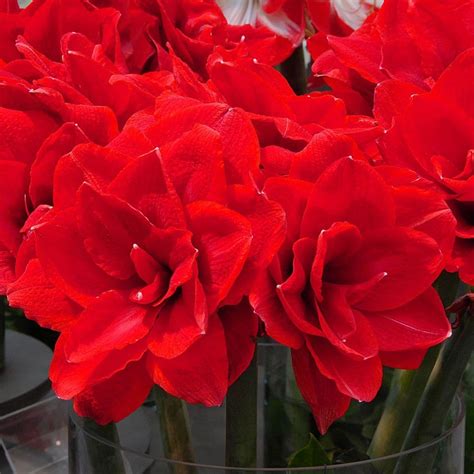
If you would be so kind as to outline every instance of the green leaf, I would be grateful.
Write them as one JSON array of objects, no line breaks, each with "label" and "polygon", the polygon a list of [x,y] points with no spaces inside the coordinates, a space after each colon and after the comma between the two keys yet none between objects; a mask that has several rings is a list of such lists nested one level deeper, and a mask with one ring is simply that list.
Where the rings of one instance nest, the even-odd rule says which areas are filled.
[{"label": "green leaf", "polygon": [[288,466],[289,468],[304,467],[310,467],[327,465],[331,463],[329,458],[324,449],[317,439],[310,433],[309,443],[303,448],[292,455],[289,460]]},{"label": "green leaf", "polygon": [[474,472],[474,356],[471,356],[469,366],[464,375],[464,389],[466,408],[466,424],[465,457],[465,472]]}]

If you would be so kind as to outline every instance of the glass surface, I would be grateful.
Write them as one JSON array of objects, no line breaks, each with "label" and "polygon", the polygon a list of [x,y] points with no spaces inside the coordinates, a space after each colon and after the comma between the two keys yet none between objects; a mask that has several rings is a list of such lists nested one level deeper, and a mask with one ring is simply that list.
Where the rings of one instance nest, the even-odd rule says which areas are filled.
[{"label": "glass surface", "polygon": [[13,413],[0,417],[0,451],[0,474],[64,474],[68,472],[68,432],[67,428],[68,418],[68,403],[52,397]]},{"label": "glass surface", "polygon": [[[106,439],[90,424],[85,424],[72,412],[70,418],[70,474],[89,474],[96,471],[102,474],[181,474],[271,473],[315,473],[319,472],[339,474],[392,474],[394,466],[401,457],[408,459],[421,455],[432,474],[464,474],[463,458],[465,427],[464,403],[458,397],[451,408],[444,434],[432,442],[409,451],[384,458],[308,468],[286,468],[287,460],[291,453],[305,445],[307,441],[308,431],[314,427],[310,413],[302,401],[295,385],[287,352],[279,346],[269,344],[259,348],[258,362],[259,368],[258,393],[258,443],[257,468],[251,469],[224,467],[225,451],[225,407],[209,408],[188,405],[189,416],[196,464],[189,464],[165,459],[160,432],[159,419],[154,403],[150,401],[139,410],[118,424],[118,442],[112,442]],[[93,465],[99,461],[100,469],[95,471]]]}]

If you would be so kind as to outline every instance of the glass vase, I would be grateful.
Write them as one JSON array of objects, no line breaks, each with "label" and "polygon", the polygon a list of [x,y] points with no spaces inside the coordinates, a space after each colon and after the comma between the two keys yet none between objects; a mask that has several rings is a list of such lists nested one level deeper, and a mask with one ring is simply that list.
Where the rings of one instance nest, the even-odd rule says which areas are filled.
[{"label": "glass vase", "polygon": [[[356,419],[368,420],[361,423],[361,430],[371,432],[370,426],[377,423],[377,404],[354,403],[345,418],[332,427],[336,438],[346,436],[355,447],[333,457],[332,464],[311,467],[289,468],[288,461],[292,453],[306,446],[309,432],[317,433],[311,414],[302,400],[295,383],[288,351],[281,346],[270,344],[260,344],[258,351],[258,372],[257,463],[255,468],[237,468],[225,465],[226,414],[225,407],[207,408],[196,405],[187,405],[195,462],[187,463],[180,460],[166,459],[164,452],[157,408],[151,399],[137,411],[121,422],[105,438],[103,429],[90,422],[86,422],[71,411],[69,423],[69,474],[220,474],[233,473],[266,474],[276,473],[393,474],[398,461],[413,456],[423,456],[430,467],[427,472],[431,474],[464,474],[464,462],[465,411],[462,397],[457,397],[450,410],[443,434],[429,443],[407,451],[382,458],[370,459],[363,455],[363,441],[357,442],[354,427]],[[320,442],[331,451],[329,439],[327,435]]]}]

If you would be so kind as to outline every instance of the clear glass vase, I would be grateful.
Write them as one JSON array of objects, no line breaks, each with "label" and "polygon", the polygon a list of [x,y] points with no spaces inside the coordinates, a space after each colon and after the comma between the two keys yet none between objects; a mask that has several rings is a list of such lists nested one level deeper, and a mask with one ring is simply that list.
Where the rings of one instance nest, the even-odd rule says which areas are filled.
[{"label": "clear glass vase", "polygon": [[[349,451],[338,458],[332,459],[334,464],[307,468],[288,468],[288,459],[294,451],[303,447],[307,443],[310,430],[316,433],[311,414],[302,400],[294,380],[288,353],[283,347],[272,344],[259,345],[258,358],[258,447],[256,468],[241,468],[225,467],[225,407],[209,408],[187,405],[189,416],[195,463],[188,463],[177,460],[166,459],[163,449],[159,418],[155,404],[150,400],[139,410],[118,424],[116,431],[109,431],[105,438],[103,430],[71,413],[69,424],[69,474],[169,474],[284,473],[393,474],[400,459],[405,461],[416,456],[426,460],[427,473],[452,474],[464,474],[463,456],[465,429],[465,416],[463,400],[458,396],[450,410],[444,433],[433,441],[417,448],[387,457],[370,460],[355,456]],[[377,422],[372,404],[356,404],[348,413],[348,419],[335,426],[336,437],[347,428],[352,437],[351,443],[359,444],[351,430],[356,417],[368,418],[362,429]]]}]

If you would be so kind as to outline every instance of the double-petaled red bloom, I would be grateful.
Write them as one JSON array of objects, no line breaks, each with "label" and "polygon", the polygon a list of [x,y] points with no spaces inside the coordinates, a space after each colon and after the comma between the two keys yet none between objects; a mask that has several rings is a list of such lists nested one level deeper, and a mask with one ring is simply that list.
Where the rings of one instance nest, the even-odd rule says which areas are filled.
[{"label": "double-petaled red bloom", "polygon": [[469,0],[386,0],[380,10],[369,18],[360,28],[347,37],[326,36],[316,35],[309,45],[314,59],[313,72],[318,76],[322,76],[335,94],[344,99],[349,108],[352,112],[369,114],[373,103],[373,91],[376,84],[388,79],[398,79],[406,81],[428,90],[448,65],[455,59],[458,54],[474,45],[472,26],[474,22],[474,4]]},{"label": "double-petaled red bloom", "polygon": [[473,220],[474,202],[474,170],[473,165],[474,151],[474,94],[472,87],[474,80],[474,47],[459,56],[441,75],[430,92],[409,83],[397,80],[386,81],[376,87],[375,98],[375,114],[387,132],[381,142],[384,159],[389,163],[410,168],[420,176],[431,181],[440,191],[449,205],[457,222],[455,233],[456,237],[453,258],[447,267],[451,270],[458,271],[461,279],[470,284],[474,284],[474,224]]},{"label": "double-petaled red bloom", "polygon": [[[190,123],[183,114],[163,113],[174,108],[173,97],[163,97],[155,120],[152,115],[139,131],[134,119],[108,147],[89,144],[79,145],[58,161],[55,171],[54,208],[36,221],[30,232],[34,235],[36,256],[29,261],[23,275],[8,288],[10,303],[20,306],[42,325],[61,330],[50,374],[54,389],[60,398],[73,398],[79,414],[92,417],[102,423],[119,420],[133,411],[144,401],[153,383],[186,401],[214,405],[221,404],[229,385],[241,374],[252,358],[258,326],[256,318],[243,296],[249,292],[255,274],[267,265],[284,237],[285,220],[282,208],[258,192],[251,184],[250,169],[234,151],[228,135],[242,133],[245,141],[249,140],[245,130],[246,116],[222,104],[208,104],[207,111],[212,122],[208,125]],[[257,159],[250,152],[245,158],[250,163]]]},{"label": "double-petaled red bloom", "polygon": [[[367,163],[345,157],[326,168],[314,183],[306,180],[314,171],[316,164],[308,162],[290,177],[275,177],[267,180],[264,191],[268,197],[280,203],[286,211],[288,227],[287,238],[277,256],[254,288],[251,300],[256,312],[264,322],[268,334],[278,341],[293,348],[293,364],[297,381],[304,397],[311,407],[321,432],[325,432],[333,421],[344,414],[352,398],[362,401],[372,401],[380,387],[382,376],[382,365],[405,368],[416,368],[421,361],[427,348],[440,342],[450,335],[450,326],[437,293],[431,286],[443,267],[444,257],[437,242],[425,232],[429,230],[429,225],[422,230],[419,226],[434,218],[429,209],[415,209],[407,199],[413,191],[409,187],[391,186]],[[441,200],[439,215],[447,212]]]},{"label": "double-petaled red bloom", "polygon": [[[4,22],[0,24],[0,36],[6,36],[0,54],[3,64],[0,68],[0,131],[3,141],[0,151],[0,178],[4,184],[0,190],[0,293],[5,294],[7,285],[21,275],[29,258],[31,245],[29,230],[53,204],[53,185],[55,168],[58,160],[78,143],[92,142],[104,145],[110,142],[130,115],[145,107],[153,105],[156,96],[174,83],[170,72],[155,72],[141,75],[128,73],[127,60],[132,68],[139,60],[133,54],[133,48],[125,49],[117,24],[120,14],[111,8],[97,8],[78,0],[64,2],[51,1],[34,2],[26,11],[2,13]],[[58,24],[51,37],[50,24]],[[10,33],[18,36],[7,38]],[[19,24],[18,29],[10,27]]]}]

